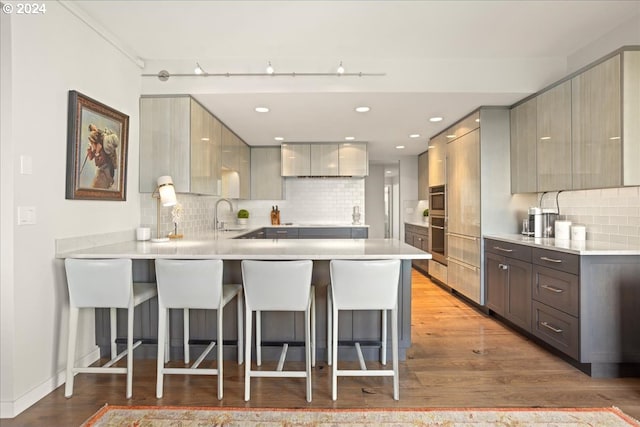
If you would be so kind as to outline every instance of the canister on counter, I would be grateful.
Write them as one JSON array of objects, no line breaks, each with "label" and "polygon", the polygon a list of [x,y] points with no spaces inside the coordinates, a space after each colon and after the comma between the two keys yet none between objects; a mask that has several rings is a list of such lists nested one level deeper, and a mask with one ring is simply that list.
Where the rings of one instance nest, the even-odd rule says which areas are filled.
[{"label": "canister on counter", "polygon": [[586,239],[586,227],[580,224],[576,224],[571,226],[571,240],[578,241],[585,241]]},{"label": "canister on counter", "polygon": [[566,220],[555,220],[555,239],[564,240],[568,240],[571,238],[571,234],[570,229],[573,222]]}]

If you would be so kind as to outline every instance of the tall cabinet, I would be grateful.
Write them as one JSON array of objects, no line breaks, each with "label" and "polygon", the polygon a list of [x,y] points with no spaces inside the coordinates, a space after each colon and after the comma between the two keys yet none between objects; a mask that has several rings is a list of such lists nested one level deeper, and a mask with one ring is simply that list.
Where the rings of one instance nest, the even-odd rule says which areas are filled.
[{"label": "tall cabinet", "polygon": [[429,155],[427,150],[418,156],[418,200],[429,200],[429,185],[428,174],[429,168],[428,159]]},{"label": "tall cabinet", "polygon": [[446,164],[448,229],[447,234],[447,285],[478,304],[484,305],[484,259],[481,236],[486,233],[511,233],[518,228],[518,213],[525,210],[527,206],[520,206],[512,201],[508,166],[509,161],[510,127],[509,108],[483,107],[458,122],[447,131],[449,141],[446,146],[447,159]]}]

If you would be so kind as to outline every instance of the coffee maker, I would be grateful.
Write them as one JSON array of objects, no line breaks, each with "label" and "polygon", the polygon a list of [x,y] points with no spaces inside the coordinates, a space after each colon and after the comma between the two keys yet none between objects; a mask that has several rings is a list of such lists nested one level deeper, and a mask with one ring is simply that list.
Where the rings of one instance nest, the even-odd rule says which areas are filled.
[{"label": "coffee maker", "polygon": [[538,207],[530,207],[528,211],[529,219],[529,232],[527,233],[529,236],[545,238],[554,237],[555,223],[558,213],[552,209],[545,209]]}]

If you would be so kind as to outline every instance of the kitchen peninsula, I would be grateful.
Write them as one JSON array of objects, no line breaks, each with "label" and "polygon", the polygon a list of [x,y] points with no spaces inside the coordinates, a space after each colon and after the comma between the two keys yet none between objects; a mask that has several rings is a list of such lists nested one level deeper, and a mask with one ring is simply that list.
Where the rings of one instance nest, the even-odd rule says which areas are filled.
[{"label": "kitchen peninsula", "polygon": [[[431,259],[430,254],[394,239],[241,239],[243,232],[216,232],[196,239],[175,240],[165,243],[128,241],[58,254],[56,258],[131,258],[134,263],[134,280],[155,280],[154,260],[160,258],[195,259],[221,259],[225,262],[224,283],[242,283],[240,260],[290,260],[311,259],[314,263],[312,282],[316,286],[317,345],[318,360],[326,360],[326,287],[330,283],[329,262],[333,259],[368,260],[377,259],[402,259],[398,306],[400,358],[404,358],[411,343],[411,261],[415,259]],[[354,312],[341,314],[340,325],[341,340],[357,339],[362,341],[364,356],[369,359],[377,359],[377,347],[365,345],[380,338],[380,312]],[[302,341],[302,318],[291,321],[291,313],[264,313],[263,318],[263,342],[276,344],[287,340]],[[157,332],[157,315],[156,302],[152,300],[139,308],[143,314],[136,316],[136,339],[141,338],[148,348],[142,353],[154,358]],[[191,342],[196,346],[202,340],[213,335],[215,324],[196,310],[192,310]],[[225,348],[225,357],[234,357],[236,334],[235,308],[225,308],[225,344],[234,344]],[[108,310],[96,310],[96,339],[103,355],[108,351]],[[182,314],[175,310],[171,313],[171,333],[172,355],[180,357],[182,337]],[[265,358],[277,358],[279,352],[276,348],[263,349]],[[297,347],[292,349],[291,358],[302,359],[302,350]],[[125,330],[119,330],[118,336],[125,336]],[[346,359],[355,356],[345,352]]]}]

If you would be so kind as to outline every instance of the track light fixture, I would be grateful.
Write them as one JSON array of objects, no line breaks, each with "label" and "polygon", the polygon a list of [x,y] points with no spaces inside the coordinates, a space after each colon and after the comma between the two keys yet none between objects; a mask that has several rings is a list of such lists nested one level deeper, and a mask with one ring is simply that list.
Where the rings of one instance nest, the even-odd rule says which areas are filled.
[{"label": "track light fixture", "polygon": [[369,73],[361,72],[347,73],[341,60],[335,72],[331,73],[319,72],[287,72],[277,73],[269,60],[264,73],[234,73],[230,72],[220,73],[207,73],[197,61],[193,74],[181,73],[171,74],[166,70],[162,70],[156,74],[142,74],[143,77],[155,77],[162,81],[166,81],[171,77],[192,77],[196,76],[203,77],[258,77],[267,76],[290,77],[335,77],[337,76],[354,77],[386,76],[386,73]]}]

